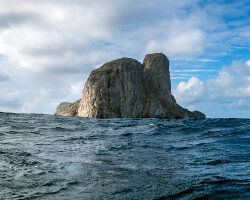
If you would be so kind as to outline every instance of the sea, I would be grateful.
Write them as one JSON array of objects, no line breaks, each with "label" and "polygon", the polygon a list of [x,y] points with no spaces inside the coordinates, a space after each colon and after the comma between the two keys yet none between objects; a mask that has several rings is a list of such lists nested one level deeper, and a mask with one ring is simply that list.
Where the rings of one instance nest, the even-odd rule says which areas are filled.
[{"label": "sea", "polygon": [[85,199],[153,199],[160,200],[173,199],[250,199],[250,119],[212,119],[190,120],[146,119],[98,119],[54,116],[52,115],[0,113],[0,199],[40,199],[44,200]]}]

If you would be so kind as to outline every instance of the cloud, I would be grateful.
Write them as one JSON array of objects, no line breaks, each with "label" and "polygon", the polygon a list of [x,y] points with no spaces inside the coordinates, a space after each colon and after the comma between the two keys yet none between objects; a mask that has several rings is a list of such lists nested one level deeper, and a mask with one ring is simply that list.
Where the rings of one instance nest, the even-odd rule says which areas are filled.
[{"label": "cloud", "polygon": [[5,82],[10,80],[10,77],[6,74],[1,74],[0,72],[0,82]]},{"label": "cloud", "polygon": [[248,60],[247,62],[246,60],[246,65],[250,67],[250,60]]},{"label": "cloud", "polygon": [[[236,108],[240,110],[244,109],[245,111],[250,110],[250,70],[249,61],[244,62],[240,61],[234,61],[231,66],[225,67],[219,72],[217,77],[208,80],[203,83],[198,77],[192,77],[186,82],[183,81],[178,84],[174,91],[174,95],[179,103],[188,107],[195,108],[194,104],[201,103],[198,107],[202,110],[206,110],[209,115],[218,115],[216,108],[217,105],[221,109],[230,110],[230,108]],[[234,116],[244,117],[245,115],[238,113]],[[206,108],[203,107],[206,105]]]},{"label": "cloud", "polygon": [[[53,69],[59,71],[64,68],[70,67],[77,68],[85,64],[91,64],[94,62],[99,62],[103,59],[109,59],[110,55],[105,53],[105,49],[101,50],[92,47],[91,43],[109,39],[112,33],[112,25],[115,18],[113,10],[113,5],[110,1],[105,4],[100,2],[99,4],[84,0],[85,4],[80,1],[70,4],[66,1],[35,1],[37,2],[28,1],[22,2],[14,0],[10,3],[4,0],[0,7],[0,12],[6,26],[0,33],[1,50],[1,54],[5,55],[13,65],[26,69],[39,72]],[[96,54],[94,59],[90,60],[95,56],[92,54]]]},{"label": "cloud", "polygon": [[[170,56],[196,56],[201,54],[204,47],[204,44],[205,34],[202,30],[196,29],[190,29],[192,30],[187,30],[184,32],[181,31],[178,33],[171,35],[162,41],[152,40],[147,43],[146,48],[146,49],[148,53],[159,52],[168,52],[169,57]],[[183,24],[185,23],[184,21]]]},{"label": "cloud", "polygon": [[250,97],[249,89],[250,83],[250,68],[248,64],[241,61],[234,61],[231,66],[223,68],[220,72],[217,78],[213,79],[207,81],[207,87],[211,89],[209,90],[219,91],[226,97],[237,97],[241,98]]},{"label": "cloud", "polygon": [[[150,0],[145,1],[143,4],[133,0],[127,1],[123,0],[115,4],[113,0],[99,1],[59,1],[55,0],[51,1],[46,0],[30,1],[30,0],[22,2],[15,0],[11,1],[3,0],[0,7],[0,16],[4,28],[0,33],[1,53],[8,57],[9,61],[17,67],[37,72],[46,71],[59,71],[67,73],[72,70],[76,73],[86,64],[86,67],[107,61],[117,56],[130,56],[135,55],[139,56],[145,53],[150,53],[159,51],[164,52],[171,57],[181,56],[186,57],[198,56],[202,54],[207,47],[208,39],[207,32],[211,30],[211,27],[219,27],[224,25],[215,18],[211,19],[206,4],[202,9],[195,0],[177,2],[173,0],[165,2],[160,0],[157,2]],[[211,42],[218,43],[218,37],[213,37],[209,36]],[[215,8],[221,11],[220,6],[214,4]],[[93,60],[88,60],[92,57],[96,58]],[[205,22],[208,26],[202,26]]]},{"label": "cloud", "polygon": [[[155,51],[169,52],[170,55],[198,55],[202,52],[205,33],[196,25],[200,23],[194,16],[189,17],[185,20],[179,19],[175,17],[172,21],[168,19],[178,15],[183,16],[190,15],[183,9],[192,7],[197,1],[184,1],[177,3],[171,0],[166,3],[163,1],[158,1],[162,6],[150,0],[146,1],[142,4],[132,0],[127,1],[123,0],[117,3],[112,0],[100,1],[81,1],[77,0],[73,2],[56,0],[50,1],[45,0],[31,1],[30,0],[22,2],[15,0],[11,1],[3,0],[0,7],[0,16],[3,28],[0,32],[1,54],[5,55],[14,66],[37,72],[46,71],[59,71],[67,73],[72,70],[66,70],[69,68],[78,73],[83,65],[89,66],[104,62],[122,54],[119,52],[130,52],[133,54],[144,54],[145,41],[148,41],[146,52]],[[155,26],[152,32],[152,23]],[[91,60],[94,56],[95,60]]]},{"label": "cloud", "polygon": [[[91,71],[102,64],[113,59],[125,56],[137,58],[140,62],[146,53],[160,51],[168,55],[171,60],[181,60],[190,65],[195,63],[201,65],[201,69],[189,68],[190,71],[174,72],[172,79],[186,79],[208,70],[202,66],[208,63],[218,63],[221,57],[230,54],[232,45],[237,46],[248,46],[250,40],[249,35],[250,28],[246,19],[244,23],[236,22],[248,12],[247,7],[240,2],[236,3],[216,3],[209,1],[185,0],[181,1],[171,0],[146,0],[142,2],[134,0],[98,0],[94,1],[86,0],[63,1],[57,0],[27,0],[23,1],[17,0],[1,0],[0,9],[0,81],[1,93],[6,99],[0,103],[0,109],[9,110],[13,98],[20,103],[12,108],[17,112],[36,112],[53,113],[56,104],[62,101],[73,101],[80,98],[83,85]],[[191,79],[188,83],[183,82],[178,95],[185,94],[188,102],[198,101],[194,98],[188,98],[188,94],[195,94],[194,83],[206,88],[209,83],[204,80]],[[233,84],[225,80],[230,72],[225,71],[214,81],[222,87]],[[248,96],[248,87],[236,89],[235,96]],[[7,97],[11,92],[19,92],[19,97]],[[231,20],[225,20],[225,16],[229,16]],[[234,76],[227,79],[234,81]],[[230,30],[230,26],[235,27]]]},{"label": "cloud", "polygon": [[22,23],[31,21],[32,17],[34,18],[34,16],[32,15],[27,14],[23,13],[1,13],[0,16],[0,30],[3,29],[11,27],[11,26],[15,26]]},{"label": "cloud", "polygon": [[22,100],[20,98],[20,93],[18,92],[9,92],[4,94],[2,94],[4,93],[0,94],[0,107],[1,111],[14,111],[19,108],[21,108],[22,104]]},{"label": "cloud", "polygon": [[204,89],[204,83],[201,81],[196,77],[192,77],[186,82],[183,81],[178,84],[178,85],[175,92],[175,96],[179,103],[191,103],[196,102],[200,99]]},{"label": "cloud", "polygon": [[71,93],[73,94],[77,94],[77,95],[81,94],[83,90],[84,84],[83,82],[77,82],[79,83],[72,84],[71,87]]}]

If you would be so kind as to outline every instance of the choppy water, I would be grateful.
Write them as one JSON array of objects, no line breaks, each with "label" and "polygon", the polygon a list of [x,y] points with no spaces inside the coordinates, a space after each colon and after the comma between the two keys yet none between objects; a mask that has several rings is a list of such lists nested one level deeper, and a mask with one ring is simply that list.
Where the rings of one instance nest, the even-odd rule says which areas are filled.
[{"label": "choppy water", "polygon": [[48,115],[0,113],[0,199],[133,199],[250,199],[250,119],[221,119],[187,120],[141,119],[118,119],[106,120],[57,117]]}]

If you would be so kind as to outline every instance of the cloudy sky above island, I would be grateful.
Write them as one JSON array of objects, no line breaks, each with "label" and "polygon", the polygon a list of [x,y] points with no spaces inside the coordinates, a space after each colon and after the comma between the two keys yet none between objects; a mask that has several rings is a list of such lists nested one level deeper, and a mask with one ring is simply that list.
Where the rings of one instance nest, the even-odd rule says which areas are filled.
[{"label": "cloudy sky above island", "polygon": [[199,110],[206,113],[208,117],[245,117],[250,118],[250,2],[246,0],[229,1],[223,0],[214,1],[210,0],[146,0],[140,1],[134,0],[23,0],[0,0],[0,110],[5,112],[44,113],[52,114],[59,103],[63,101],[74,101],[80,98],[84,84],[90,72],[104,63],[113,59],[121,57],[133,57],[142,62],[144,55],[148,53],[161,52],[167,55],[170,60],[170,65],[172,84],[172,91],[179,104],[191,110]]}]

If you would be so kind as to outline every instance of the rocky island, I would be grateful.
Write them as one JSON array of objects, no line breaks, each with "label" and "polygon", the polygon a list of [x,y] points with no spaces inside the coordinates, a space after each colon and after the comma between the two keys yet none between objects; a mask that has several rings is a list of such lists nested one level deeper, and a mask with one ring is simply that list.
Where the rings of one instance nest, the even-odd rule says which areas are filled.
[{"label": "rocky island", "polygon": [[106,63],[99,68],[91,72],[85,84],[81,99],[73,103],[64,102],[57,107],[55,115],[68,116],[73,116],[97,118],[157,118],[180,119],[192,118],[196,119],[205,118],[206,116],[197,110],[192,112],[178,105],[174,97],[171,93],[171,83],[169,69],[169,60],[164,54],[160,53],[146,55],[142,64],[136,60],[131,58],[122,58]]}]

